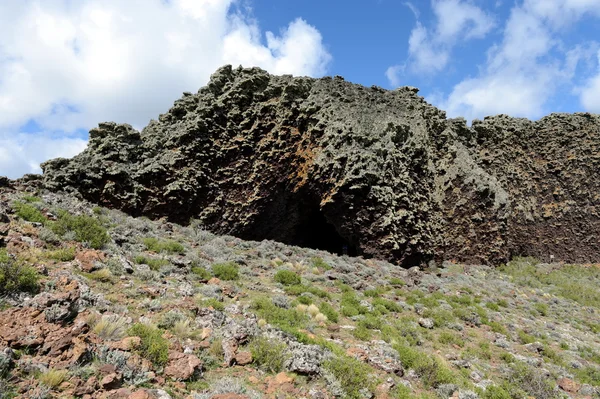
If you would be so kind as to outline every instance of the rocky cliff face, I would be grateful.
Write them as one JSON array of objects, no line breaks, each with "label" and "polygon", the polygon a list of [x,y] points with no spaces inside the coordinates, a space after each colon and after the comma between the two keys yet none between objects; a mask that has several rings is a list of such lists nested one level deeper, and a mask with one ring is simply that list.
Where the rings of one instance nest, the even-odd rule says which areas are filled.
[{"label": "rocky cliff face", "polygon": [[72,159],[55,159],[42,165],[46,188],[76,192],[87,200],[133,214],[184,222],[195,217],[214,233],[235,235],[245,239],[274,239],[284,243],[383,258],[407,267],[436,258],[481,263],[498,263],[518,254],[580,262],[600,259],[600,147],[600,116],[587,114],[554,114],[535,122],[501,115],[474,122],[470,128],[462,119],[446,119],[445,113],[426,103],[415,88],[406,87],[391,91],[354,85],[338,77],[317,79],[270,75],[263,70],[225,67],[218,70],[197,94],[187,93],[166,113],[139,132],[128,125],[104,123],[91,131],[88,149]]}]

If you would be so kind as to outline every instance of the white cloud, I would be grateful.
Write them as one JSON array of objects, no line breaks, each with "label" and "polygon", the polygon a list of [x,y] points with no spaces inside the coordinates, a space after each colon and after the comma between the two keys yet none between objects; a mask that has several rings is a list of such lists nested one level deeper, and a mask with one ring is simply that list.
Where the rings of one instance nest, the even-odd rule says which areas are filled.
[{"label": "white cloud", "polygon": [[600,113],[600,52],[598,52],[598,67],[599,69],[598,74],[587,81],[585,87],[581,91],[580,96],[581,102],[584,108],[589,112]]},{"label": "white cloud", "polygon": [[[596,45],[590,42],[568,47],[560,39],[560,33],[566,26],[554,23],[555,13],[552,6],[574,22],[600,2],[593,0],[525,0],[523,4],[514,6],[506,23],[502,43],[491,47],[488,52],[488,59],[478,76],[465,79],[456,85],[446,99],[437,104],[447,110],[449,116],[463,116],[470,119],[502,113],[533,118],[537,118],[546,113],[545,105],[561,86],[572,86],[580,60],[587,58]],[[588,89],[582,91],[582,103],[594,104],[596,97],[594,93],[595,81],[591,81]]]},{"label": "white cloud", "polygon": [[394,88],[400,86],[400,82],[401,82],[400,76],[404,69],[404,66],[400,65],[390,66],[386,71],[386,76],[390,83]]},{"label": "white cloud", "polygon": [[[435,26],[428,30],[419,20],[411,32],[409,39],[409,57],[406,65],[409,71],[416,74],[430,74],[439,72],[445,69],[450,60],[451,51],[457,43],[474,39],[480,39],[490,32],[495,25],[494,19],[484,11],[467,0],[432,0],[432,8],[436,19]],[[412,3],[405,3],[413,12],[418,19],[418,12]],[[394,87],[393,80],[388,75],[388,79]]]},{"label": "white cloud", "polygon": [[[318,30],[299,18],[277,33],[266,32],[266,42],[261,40],[263,35],[256,21],[241,11],[233,12],[234,0],[91,0],[74,2],[65,0],[24,1],[0,3],[0,127],[2,131],[19,132],[19,127],[33,119],[45,131],[73,131],[79,128],[88,129],[103,121],[127,122],[135,126],[145,126],[150,119],[167,110],[183,91],[194,91],[204,85],[217,67],[227,63],[260,66],[272,72],[315,76],[325,73],[330,58]],[[13,155],[3,152],[0,156],[0,173],[15,176],[17,169],[10,166]],[[35,145],[33,139],[12,146]]]},{"label": "white cloud", "polygon": [[27,173],[41,173],[40,162],[49,159],[59,157],[71,157],[79,153],[85,148],[87,141],[79,138],[69,137],[54,137],[50,135],[42,133],[32,134],[24,134],[0,134],[0,171],[12,178],[19,177]]}]

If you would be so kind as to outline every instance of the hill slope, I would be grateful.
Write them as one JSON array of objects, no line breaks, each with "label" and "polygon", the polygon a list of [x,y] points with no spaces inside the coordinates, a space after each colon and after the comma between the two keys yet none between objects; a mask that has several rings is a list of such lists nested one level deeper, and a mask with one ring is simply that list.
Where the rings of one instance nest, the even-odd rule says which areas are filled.
[{"label": "hill slope", "polygon": [[128,216],[122,212],[97,207],[68,195],[41,190],[34,180],[0,189],[0,398],[185,398],[200,399],[295,398],[525,398],[600,397],[600,293],[600,269],[598,265],[545,264],[531,259],[518,259],[499,269],[446,262],[438,270],[403,269],[384,261],[345,256],[268,241],[259,242],[208,233],[195,221],[188,226]]}]

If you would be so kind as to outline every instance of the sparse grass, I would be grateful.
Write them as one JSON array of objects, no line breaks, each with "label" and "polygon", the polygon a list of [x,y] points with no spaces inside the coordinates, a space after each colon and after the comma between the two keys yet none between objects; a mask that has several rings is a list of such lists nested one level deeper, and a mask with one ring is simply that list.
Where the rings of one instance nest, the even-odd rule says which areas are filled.
[{"label": "sparse grass", "polygon": [[277,373],[282,370],[287,359],[286,351],[287,345],[283,342],[262,337],[256,338],[250,343],[249,348],[255,363],[264,370],[271,373]]},{"label": "sparse grass", "polygon": [[320,298],[330,298],[329,293],[317,287],[310,285],[299,284],[297,285],[285,286],[285,292],[290,295],[298,296],[306,292],[314,295]]},{"label": "sparse grass", "polygon": [[98,321],[93,327],[93,332],[103,339],[106,340],[117,340],[122,338],[125,334],[127,327],[126,320],[120,317],[114,320],[111,320],[105,317]]},{"label": "sparse grass", "polygon": [[545,288],[550,292],[563,297],[574,301],[584,306],[588,306],[600,308],[600,291],[596,289],[600,284],[600,268],[596,267],[588,267],[580,265],[567,265],[556,268],[541,268],[537,260],[532,258],[517,258],[499,269],[503,272],[511,276],[514,282],[520,285],[535,288]]},{"label": "sparse grass", "polygon": [[139,350],[141,355],[155,364],[161,366],[167,363],[168,357],[168,352],[169,344],[167,340],[162,337],[163,332],[159,329],[150,325],[139,323],[135,323],[128,331],[129,335],[141,337],[141,344]]},{"label": "sparse grass", "polygon": [[239,277],[239,267],[236,263],[232,262],[225,263],[219,263],[211,265],[212,274],[216,277],[222,280],[229,281],[237,280]]},{"label": "sparse grass", "polygon": [[93,280],[106,283],[111,282],[112,282],[113,279],[113,275],[109,268],[102,268],[104,269],[97,270],[91,273],[85,275],[89,278]]},{"label": "sparse grass", "polygon": [[500,323],[495,321],[492,321],[488,323],[493,332],[500,333],[504,335],[508,335],[508,332],[505,326]]},{"label": "sparse grass", "polygon": [[66,379],[68,374],[68,370],[63,370],[49,369],[49,370],[39,375],[38,380],[43,384],[52,389],[55,389],[61,385]]},{"label": "sparse grass", "polygon": [[353,330],[352,331],[352,335],[356,338],[363,341],[367,341],[371,340],[372,336],[372,332],[366,327],[363,325],[359,325]]},{"label": "sparse grass", "polygon": [[152,251],[158,253],[164,252],[170,254],[184,254],[185,250],[184,246],[180,243],[174,240],[160,240],[156,238],[152,237],[147,237],[142,239],[142,241],[148,251]]},{"label": "sparse grass", "polygon": [[389,283],[391,285],[395,287],[402,287],[406,285],[405,281],[399,278],[390,278]]},{"label": "sparse grass", "polygon": [[30,195],[24,195],[20,198],[24,201],[30,203],[38,202],[42,202],[42,199],[36,196]]},{"label": "sparse grass", "polygon": [[438,342],[439,342],[445,345],[455,345],[462,348],[465,344],[465,341],[456,333],[449,331],[441,331],[438,337]]},{"label": "sparse grass", "polygon": [[18,292],[27,292],[34,293],[39,290],[39,284],[40,276],[36,269],[17,260],[13,260],[8,254],[5,249],[0,249],[0,294],[8,294]]},{"label": "sparse grass", "polygon": [[330,265],[325,262],[322,258],[318,257],[312,257],[311,262],[312,266],[317,268],[323,271],[331,270],[332,268]]},{"label": "sparse grass", "polygon": [[532,343],[536,341],[536,338],[522,330],[519,330],[517,333],[519,341],[523,344],[528,344]]},{"label": "sparse grass", "polygon": [[301,277],[296,273],[292,271],[288,270],[278,270],[274,276],[275,281],[282,284],[286,286],[298,285],[301,284]]},{"label": "sparse grass", "polygon": [[323,364],[323,367],[334,375],[340,383],[348,398],[353,399],[358,399],[363,398],[359,390],[366,388],[372,392],[375,380],[371,377],[372,369],[366,364],[348,356],[334,356]]},{"label": "sparse grass", "polygon": [[593,386],[600,387],[600,369],[595,367],[589,366],[574,370],[575,375],[579,381],[585,384],[589,384]]}]

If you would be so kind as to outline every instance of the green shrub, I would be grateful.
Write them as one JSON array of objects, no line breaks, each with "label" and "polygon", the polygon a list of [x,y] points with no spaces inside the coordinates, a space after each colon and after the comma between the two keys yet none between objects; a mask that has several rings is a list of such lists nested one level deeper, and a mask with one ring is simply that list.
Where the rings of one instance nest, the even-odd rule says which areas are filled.
[{"label": "green shrub", "polygon": [[503,387],[494,385],[489,385],[484,392],[480,397],[482,399],[512,399],[512,397]]},{"label": "green shrub", "polygon": [[376,298],[384,294],[388,290],[384,287],[378,287],[375,289],[369,289],[364,291],[364,295],[368,297],[375,298]]},{"label": "green shrub", "polygon": [[162,337],[163,332],[158,328],[146,324],[136,323],[127,332],[132,336],[138,336],[141,340],[139,351],[141,355],[156,365],[161,366],[166,364],[168,360],[168,352],[169,344],[167,340]]},{"label": "green shrub", "polygon": [[533,336],[528,334],[524,331],[523,330],[519,330],[517,333],[519,341],[523,344],[528,344],[533,343],[537,340]]},{"label": "green shrub", "polygon": [[32,267],[13,260],[4,249],[0,249],[0,294],[12,293],[21,291],[25,292],[36,293],[39,289],[39,282],[40,276],[35,268]]},{"label": "green shrub", "polygon": [[487,324],[491,327],[491,328],[493,332],[500,333],[506,335],[508,335],[508,332],[505,326],[500,323],[495,321],[492,321]]},{"label": "green shrub", "polygon": [[450,331],[442,331],[439,336],[437,341],[445,345],[456,345],[462,348],[465,344],[465,341],[457,334]]},{"label": "green shrub", "polygon": [[495,311],[499,311],[500,307],[497,303],[492,302],[488,302],[484,305],[489,309]]},{"label": "green shrub", "polygon": [[311,260],[311,262],[312,266],[322,270],[323,271],[331,270],[332,268],[330,265],[325,262],[322,258],[318,257],[313,257]]},{"label": "green shrub", "polygon": [[554,398],[562,398],[562,395],[554,389],[555,383],[552,379],[546,377],[542,371],[533,368],[524,363],[518,362],[511,365],[511,370],[507,380],[508,383],[505,387],[513,397],[520,397],[531,396],[537,398],[553,399]]},{"label": "green shrub", "polygon": [[208,298],[201,301],[200,301],[199,305],[206,308],[211,307],[216,310],[220,311],[224,311],[225,307],[225,305],[221,302],[215,298]]},{"label": "green shrub", "polygon": [[68,374],[68,370],[62,370],[50,369],[43,373],[39,377],[40,382],[50,388],[55,389],[66,380]]},{"label": "green shrub", "polygon": [[403,366],[410,369],[414,369],[415,366],[419,358],[423,357],[424,355],[423,353],[415,349],[408,346],[396,344],[392,347],[398,352],[399,358]]},{"label": "green shrub", "polygon": [[363,341],[367,341],[371,340],[372,335],[371,331],[365,326],[363,325],[359,325],[353,330],[352,331],[352,335],[356,338]]},{"label": "green shrub", "polygon": [[100,223],[101,222],[93,217],[84,215],[74,216],[65,211],[59,213],[59,219],[48,227],[55,233],[62,236],[71,230],[75,235],[75,240],[81,242],[85,242],[95,249],[99,249],[103,248],[105,244],[109,242],[110,238],[105,227]]},{"label": "green shrub", "polygon": [[194,266],[191,268],[191,272],[201,281],[209,281],[212,276],[208,270],[202,267],[198,266]]},{"label": "green shrub", "polygon": [[26,195],[25,195],[21,197],[22,200],[29,203],[40,202],[42,202],[42,199],[36,196]]},{"label": "green shrub", "polygon": [[287,332],[294,333],[296,332],[298,328],[304,328],[309,320],[307,315],[298,311],[295,309],[285,309],[277,307],[269,298],[264,297],[260,297],[253,300],[252,307],[256,312],[258,316],[264,319],[269,323]]},{"label": "green shrub", "polygon": [[287,286],[297,285],[301,284],[301,277],[296,273],[292,271],[288,270],[280,270],[275,273],[274,280],[277,282]]},{"label": "green shrub", "polygon": [[391,285],[395,287],[401,287],[406,285],[406,284],[403,279],[397,278],[390,278],[389,282],[390,284]]},{"label": "green shrub", "polygon": [[16,215],[25,220],[31,222],[35,222],[43,224],[47,222],[46,218],[40,210],[34,206],[30,204],[18,201],[15,201],[12,205],[12,207],[15,211]]},{"label": "green shrub", "polygon": [[62,262],[66,262],[74,260],[75,258],[76,251],[74,247],[69,247],[46,252],[46,256],[51,259]]},{"label": "green shrub", "polygon": [[447,366],[439,359],[435,357],[425,356],[421,356],[416,361],[413,368],[425,386],[429,388],[431,387],[436,388],[440,385],[445,384],[451,384],[456,382],[456,378],[451,369]]},{"label": "green shrub", "polygon": [[331,322],[336,323],[339,321],[339,315],[337,311],[330,304],[326,302],[323,302],[319,307],[320,310]]},{"label": "green shrub", "polygon": [[164,252],[170,254],[184,254],[185,250],[184,246],[178,242],[174,240],[160,240],[156,238],[152,237],[147,237],[142,240],[147,250],[152,251],[158,253]]},{"label": "green shrub", "polygon": [[363,398],[360,392],[361,389],[366,388],[372,391],[374,379],[370,377],[371,371],[370,367],[364,363],[351,357],[343,355],[345,356],[334,356],[323,364],[323,367],[334,375],[340,383],[348,398],[355,399]]},{"label": "green shrub", "polygon": [[166,266],[170,263],[168,260],[159,258],[151,258],[143,255],[139,255],[134,258],[134,262],[137,264],[144,264],[148,265],[151,270],[158,271],[162,266]]},{"label": "green shrub", "polygon": [[342,315],[347,317],[351,317],[355,316],[359,314],[363,314],[367,313],[367,309],[363,306],[360,305],[360,301],[358,300],[353,292],[343,292],[340,305]]},{"label": "green shrub", "polygon": [[330,298],[330,294],[323,290],[316,287],[309,285],[299,284],[297,285],[285,286],[285,291],[288,295],[292,295],[297,296],[302,294],[306,292],[314,295],[320,298]]},{"label": "green shrub", "polygon": [[239,267],[236,263],[232,262],[223,263],[213,264],[211,268],[214,276],[222,280],[228,281],[237,280],[239,277]]},{"label": "green shrub", "polygon": [[573,370],[578,380],[582,383],[589,384],[595,386],[600,387],[600,369],[591,366],[587,366],[579,369]]},{"label": "green shrub", "polygon": [[250,351],[252,354],[253,361],[261,368],[268,372],[277,373],[283,370],[284,365],[287,360],[286,350],[287,346],[284,342],[268,339],[264,337],[258,337],[251,342],[249,346]]},{"label": "green shrub", "polygon": [[402,307],[395,302],[382,298],[377,298],[373,299],[372,304],[376,307],[379,305],[383,306],[385,309],[391,312],[394,312],[399,313],[403,311]]}]

